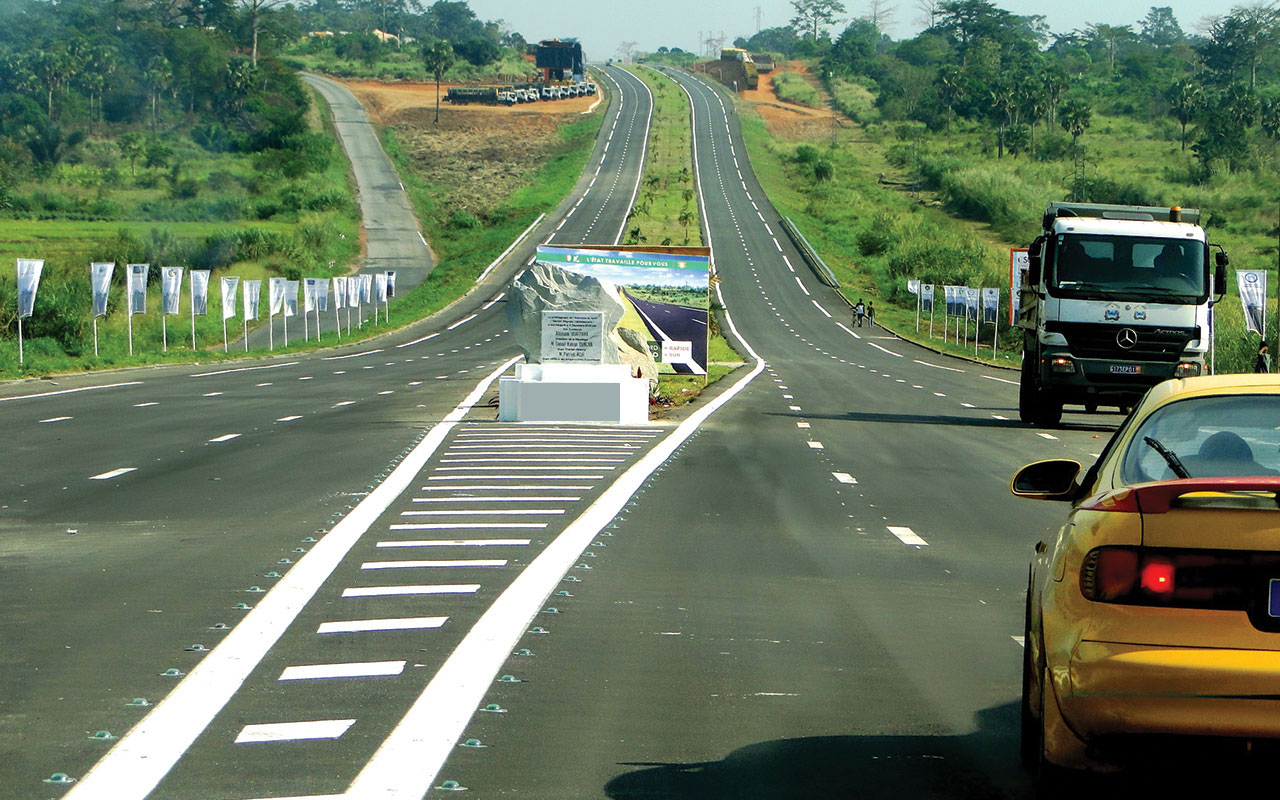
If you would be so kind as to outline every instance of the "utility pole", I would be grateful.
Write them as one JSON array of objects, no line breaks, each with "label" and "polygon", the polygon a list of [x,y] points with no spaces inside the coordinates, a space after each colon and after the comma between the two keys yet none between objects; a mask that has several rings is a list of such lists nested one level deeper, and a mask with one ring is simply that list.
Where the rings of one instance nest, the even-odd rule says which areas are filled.
[{"label": "utility pole", "polygon": [[762,29],[762,9],[760,6],[756,6],[754,10],[755,14],[755,25],[756,33],[759,33]]}]

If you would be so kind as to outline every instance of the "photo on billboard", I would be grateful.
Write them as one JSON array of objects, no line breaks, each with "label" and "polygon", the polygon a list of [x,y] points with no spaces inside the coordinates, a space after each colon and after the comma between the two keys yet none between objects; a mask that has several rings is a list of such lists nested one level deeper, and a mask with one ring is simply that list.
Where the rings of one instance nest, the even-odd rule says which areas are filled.
[{"label": "photo on billboard", "polygon": [[573,247],[538,246],[536,261],[572,272],[591,276],[616,287],[624,306],[624,315],[618,326],[632,329],[646,341],[661,373],[706,375],[707,369],[708,318],[710,307],[709,292],[711,265],[709,249],[696,247],[615,247],[586,245]]}]

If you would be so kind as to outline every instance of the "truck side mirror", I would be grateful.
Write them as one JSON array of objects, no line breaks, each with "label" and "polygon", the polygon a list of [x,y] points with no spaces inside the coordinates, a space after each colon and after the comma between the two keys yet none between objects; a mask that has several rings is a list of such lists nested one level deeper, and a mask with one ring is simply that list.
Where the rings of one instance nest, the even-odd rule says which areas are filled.
[{"label": "truck side mirror", "polygon": [[1215,263],[1218,269],[1222,270],[1229,265],[1229,259],[1228,255],[1225,251],[1219,250],[1215,252]]},{"label": "truck side mirror", "polygon": [[1028,269],[1027,282],[1033,286],[1039,285],[1041,277],[1045,237],[1041,236],[1034,240],[1028,254]]},{"label": "truck side mirror", "polygon": [[1226,272],[1225,257],[1224,253],[1218,253],[1218,262],[1216,265],[1214,276],[1214,288],[1217,296],[1214,302],[1217,303],[1226,295],[1228,288]]}]

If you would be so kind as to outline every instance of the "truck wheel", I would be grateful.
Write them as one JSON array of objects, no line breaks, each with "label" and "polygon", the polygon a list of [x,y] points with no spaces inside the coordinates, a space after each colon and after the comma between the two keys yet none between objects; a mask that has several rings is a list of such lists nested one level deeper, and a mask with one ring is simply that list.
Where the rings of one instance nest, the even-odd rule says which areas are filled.
[{"label": "truck wheel", "polygon": [[1034,385],[1034,359],[1028,356],[1027,350],[1024,348],[1022,359],[1019,389],[1019,417],[1022,422],[1028,424],[1035,424],[1038,395]]}]

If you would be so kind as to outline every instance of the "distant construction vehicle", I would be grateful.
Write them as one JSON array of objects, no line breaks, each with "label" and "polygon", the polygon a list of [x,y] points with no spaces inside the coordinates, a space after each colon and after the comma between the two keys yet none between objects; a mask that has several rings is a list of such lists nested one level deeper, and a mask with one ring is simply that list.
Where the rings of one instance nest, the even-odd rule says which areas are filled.
[{"label": "distant construction vehicle", "polygon": [[775,68],[775,62],[772,54],[768,53],[752,53],[751,57],[756,66],[757,72],[763,74],[772,72]]},{"label": "distant construction vehicle", "polygon": [[758,88],[758,71],[750,53],[742,48],[722,48],[720,60],[699,62],[692,69],[708,74],[723,84],[739,91]]},{"label": "distant construction vehicle", "polygon": [[544,72],[544,79],[547,83],[569,79],[579,82],[584,81],[585,71],[585,61],[581,44],[574,40],[565,40],[553,39],[539,42],[536,48],[535,57],[535,65]]}]

